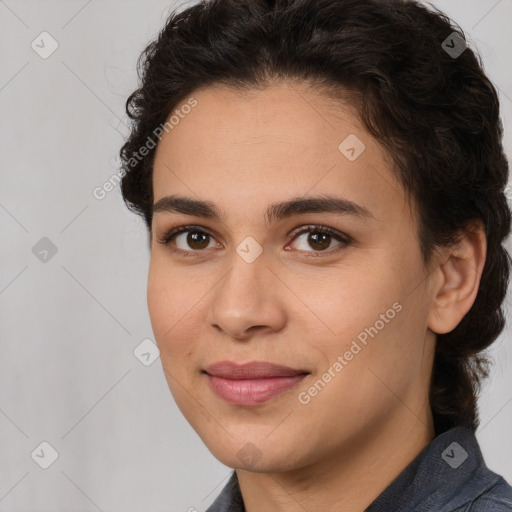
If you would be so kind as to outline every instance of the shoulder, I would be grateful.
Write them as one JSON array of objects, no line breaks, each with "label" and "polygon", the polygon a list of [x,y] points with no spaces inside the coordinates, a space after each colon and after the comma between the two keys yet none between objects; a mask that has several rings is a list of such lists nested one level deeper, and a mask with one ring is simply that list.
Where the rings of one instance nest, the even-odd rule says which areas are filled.
[{"label": "shoulder", "polygon": [[504,478],[498,475],[498,477],[493,486],[489,488],[465,508],[461,512],[512,512],[512,488]]}]

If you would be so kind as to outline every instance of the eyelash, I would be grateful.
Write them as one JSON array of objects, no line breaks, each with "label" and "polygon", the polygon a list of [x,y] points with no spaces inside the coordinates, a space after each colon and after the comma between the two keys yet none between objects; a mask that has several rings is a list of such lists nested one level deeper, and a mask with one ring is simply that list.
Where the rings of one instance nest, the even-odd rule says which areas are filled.
[{"label": "eyelash", "polygon": [[[298,251],[306,254],[304,256],[314,258],[332,254],[337,252],[351,243],[351,238],[329,227],[320,225],[309,225],[303,226],[300,231],[293,232],[292,242],[302,234],[310,232],[330,235],[342,244],[333,249],[329,249],[324,251]],[[166,232],[162,238],[157,240],[157,242],[169,248],[173,252],[181,254],[187,257],[201,257],[204,250],[194,250],[186,251],[171,247],[171,242],[180,234],[186,232],[194,232],[207,235],[214,238],[210,233],[199,226],[191,225],[184,225],[171,228]]]}]

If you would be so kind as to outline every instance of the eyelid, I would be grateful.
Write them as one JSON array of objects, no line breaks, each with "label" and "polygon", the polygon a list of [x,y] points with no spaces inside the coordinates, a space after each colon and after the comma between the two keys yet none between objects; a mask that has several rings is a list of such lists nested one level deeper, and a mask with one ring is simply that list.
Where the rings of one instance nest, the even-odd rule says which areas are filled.
[{"label": "eyelid", "polygon": [[[296,239],[298,236],[307,232],[316,232],[325,233],[337,238],[342,242],[347,243],[351,242],[351,238],[347,235],[335,229],[325,225],[321,224],[307,224],[300,226],[291,232],[288,236],[293,237],[292,241]],[[316,252],[322,252],[321,250]]]}]

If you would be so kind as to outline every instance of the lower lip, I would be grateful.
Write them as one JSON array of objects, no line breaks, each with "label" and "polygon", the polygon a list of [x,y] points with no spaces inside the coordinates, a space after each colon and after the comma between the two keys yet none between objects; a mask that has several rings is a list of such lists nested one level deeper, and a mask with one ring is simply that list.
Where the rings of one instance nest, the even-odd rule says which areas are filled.
[{"label": "lower lip", "polygon": [[308,375],[303,374],[289,377],[279,377],[256,379],[233,380],[209,375],[207,375],[210,385],[215,393],[228,402],[236,405],[249,406],[257,405],[267,401],[280,393],[290,389],[296,385]]}]

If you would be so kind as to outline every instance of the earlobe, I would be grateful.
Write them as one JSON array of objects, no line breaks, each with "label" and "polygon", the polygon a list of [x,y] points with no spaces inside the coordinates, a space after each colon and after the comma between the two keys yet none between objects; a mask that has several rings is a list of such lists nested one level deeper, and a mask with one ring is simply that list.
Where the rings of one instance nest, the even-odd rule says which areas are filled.
[{"label": "earlobe", "polygon": [[487,245],[485,231],[482,223],[474,223],[465,230],[456,244],[445,248],[441,251],[442,257],[436,271],[440,274],[439,284],[435,290],[435,294],[428,318],[428,327],[437,334],[444,334],[451,331],[456,327],[471,308],[476,298],[485,262]]}]

